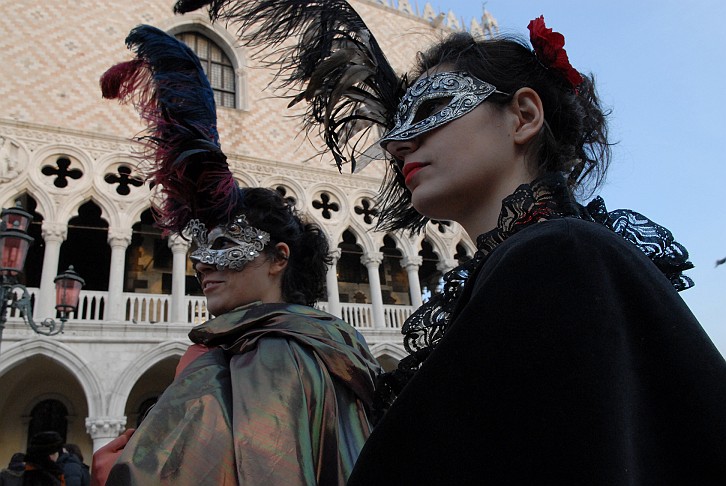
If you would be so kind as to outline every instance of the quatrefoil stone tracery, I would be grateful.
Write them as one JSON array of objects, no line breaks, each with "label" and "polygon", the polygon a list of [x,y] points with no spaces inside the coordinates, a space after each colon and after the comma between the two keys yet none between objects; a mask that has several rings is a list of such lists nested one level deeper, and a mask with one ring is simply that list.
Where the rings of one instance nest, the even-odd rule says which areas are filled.
[{"label": "quatrefoil stone tracery", "polygon": [[332,219],[332,212],[338,212],[340,209],[340,205],[332,200],[331,195],[325,192],[321,192],[319,200],[315,200],[311,203],[315,209],[319,209],[325,219]]},{"label": "quatrefoil stone tracery", "polygon": [[117,184],[116,191],[119,194],[125,196],[130,194],[131,190],[131,186],[135,187],[139,187],[143,185],[143,181],[139,178],[131,175],[132,171],[131,168],[122,165],[117,170],[117,174],[109,173],[104,176],[104,181],[110,185]]},{"label": "quatrefoil stone tracery", "polygon": [[355,206],[354,210],[356,214],[363,215],[363,219],[366,224],[372,224],[374,219],[378,216],[378,212],[371,200],[367,198],[362,198],[360,206]]},{"label": "quatrefoil stone tracery", "polygon": [[56,166],[50,165],[42,166],[41,173],[49,177],[54,177],[53,183],[56,187],[61,188],[67,187],[69,183],[68,179],[78,180],[83,176],[83,171],[79,169],[71,168],[72,161],[66,157],[59,157],[56,161]]}]

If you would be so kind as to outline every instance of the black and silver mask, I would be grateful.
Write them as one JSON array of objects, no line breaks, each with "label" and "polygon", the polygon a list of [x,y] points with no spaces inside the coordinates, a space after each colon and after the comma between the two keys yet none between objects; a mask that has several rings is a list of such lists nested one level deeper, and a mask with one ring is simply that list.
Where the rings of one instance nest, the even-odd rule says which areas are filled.
[{"label": "black and silver mask", "polygon": [[440,72],[429,76],[420,78],[409,88],[399,104],[394,121],[395,125],[379,142],[384,149],[389,142],[409,140],[443,125],[470,112],[490,96],[495,93],[506,94],[499,91],[494,86],[479,79],[465,72]]},{"label": "black and silver mask", "polygon": [[203,263],[216,266],[218,270],[228,269],[235,271],[241,271],[247,263],[253,261],[270,241],[270,235],[266,232],[253,227],[248,224],[244,213],[234,217],[228,224],[217,226],[208,233],[205,225],[196,219],[189,222],[186,228],[185,232],[190,235],[196,247],[191,253],[190,258],[194,264]]}]

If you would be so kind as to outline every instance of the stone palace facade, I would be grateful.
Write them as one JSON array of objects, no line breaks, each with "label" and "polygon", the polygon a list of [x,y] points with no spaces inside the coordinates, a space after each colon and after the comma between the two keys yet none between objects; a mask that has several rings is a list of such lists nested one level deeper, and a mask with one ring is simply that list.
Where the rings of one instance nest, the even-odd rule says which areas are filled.
[{"label": "stone palace facade", "polygon": [[[335,264],[327,275],[327,299],[320,307],[345,319],[361,331],[384,368],[390,369],[405,355],[400,334],[401,324],[429,292],[435,292],[441,275],[474,253],[473,243],[455,223],[432,222],[421,235],[375,232],[375,197],[385,169],[371,165],[359,174],[340,173],[301,132],[298,118],[268,85],[273,74],[236,41],[233,25],[211,24],[203,14],[176,16],[172,13],[173,0],[90,0],[18,1],[0,3],[0,70],[0,204],[7,208],[18,202],[35,217],[29,232],[35,239],[22,281],[33,297],[35,321],[55,316],[54,276],[71,265],[86,280],[78,312],[68,320],[63,334],[51,337],[36,335],[16,313],[10,312],[0,347],[0,463],[4,466],[15,451],[24,451],[30,434],[53,428],[81,447],[89,463],[91,452],[133,425],[172,380],[176,364],[188,345],[188,330],[208,317],[204,300],[187,259],[188,243],[177,237],[164,238],[152,224],[150,190],[138,173],[139,147],[131,140],[144,129],[134,108],[101,99],[98,78],[109,66],[132,57],[123,40],[132,27],[144,23],[162,28],[192,46],[203,61],[217,97],[220,138],[239,184],[275,188],[295,200],[298,208],[324,228],[335,249]],[[427,3],[421,13],[407,0],[350,0],[377,36],[392,63],[401,73],[409,69],[418,50],[453,30],[465,29],[484,36],[496,29],[496,22],[486,13],[466,26],[452,12],[438,13]]]}]

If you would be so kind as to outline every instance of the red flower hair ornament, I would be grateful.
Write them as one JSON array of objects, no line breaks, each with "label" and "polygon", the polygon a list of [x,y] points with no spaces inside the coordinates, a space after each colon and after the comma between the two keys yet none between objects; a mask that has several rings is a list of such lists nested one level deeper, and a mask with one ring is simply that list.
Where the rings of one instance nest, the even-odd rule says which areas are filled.
[{"label": "red flower hair ornament", "polygon": [[529,22],[528,27],[530,34],[530,40],[537,58],[544,67],[557,71],[572,87],[576,95],[578,86],[583,82],[583,77],[570,63],[566,52],[564,48],[565,40],[562,34],[546,27],[544,17],[541,16]]}]

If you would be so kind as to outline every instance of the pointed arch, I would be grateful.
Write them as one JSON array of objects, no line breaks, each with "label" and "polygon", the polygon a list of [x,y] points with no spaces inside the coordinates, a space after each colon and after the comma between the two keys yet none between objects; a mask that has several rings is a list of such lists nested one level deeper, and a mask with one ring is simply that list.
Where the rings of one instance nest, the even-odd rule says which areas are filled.
[{"label": "pointed arch", "polygon": [[39,356],[44,356],[59,363],[73,376],[79,381],[87,400],[89,416],[101,415],[105,407],[105,401],[100,380],[96,373],[89,364],[72,348],[56,340],[42,336],[38,336],[21,342],[10,348],[3,351],[0,363],[0,377],[26,360]]},{"label": "pointed arch", "polygon": [[177,356],[181,357],[187,350],[189,343],[180,341],[169,341],[154,347],[148,350],[137,358],[134,362],[125,369],[118,378],[109,399],[107,415],[112,416],[122,416],[124,413],[126,402],[133,387],[143,374],[156,364],[167,358]]},{"label": "pointed arch", "polygon": [[402,345],[399,345],[388,342],[384,342],[382,343],[378,343],[370,346],[370,350],[374,357],[378,358],[383,355],[387,355],[400,361],[402,359],[408,356],[408,354],[405,350]]}]

